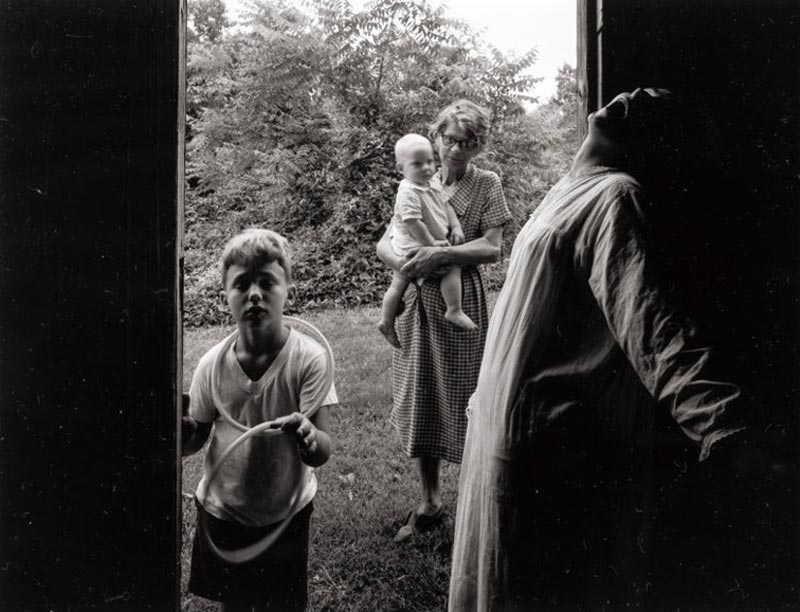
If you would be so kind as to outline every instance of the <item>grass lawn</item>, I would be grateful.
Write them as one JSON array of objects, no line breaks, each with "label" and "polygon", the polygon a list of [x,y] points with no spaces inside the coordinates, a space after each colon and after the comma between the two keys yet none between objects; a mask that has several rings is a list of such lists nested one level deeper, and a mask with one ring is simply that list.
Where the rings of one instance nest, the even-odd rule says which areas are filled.
[{"label": "grass lawn", "polygon": [[[447,516],[443,526],[398,545],[391,539],[408,511],[416,506],[418,493],[415,463],[406,458],[388,421],[391,405],[390,348],[377,331],[378,307],[310,313],[302,317],[323,331],[333,348],[336,360],[336,384],[341,406],[332,414],[333,455],[327,464],[317,470],[319,489],[311,522],[311,545],[309,559],[309,609],[315,612],[406,612],[444,610],[449,580],[450,558],[459,466],[443,463],[441,484]],[[191,543],[196,517],[192,500],[183,496],[182,611],[195,612],[217,609],[215,603],[186,593]],[[192,372],[202,354],[231,331],[233,327],[214,327],[185,331],[184,388],[188,390]],[[201,452],[183,461],[183,492],[193,493],[201,473]]]}]

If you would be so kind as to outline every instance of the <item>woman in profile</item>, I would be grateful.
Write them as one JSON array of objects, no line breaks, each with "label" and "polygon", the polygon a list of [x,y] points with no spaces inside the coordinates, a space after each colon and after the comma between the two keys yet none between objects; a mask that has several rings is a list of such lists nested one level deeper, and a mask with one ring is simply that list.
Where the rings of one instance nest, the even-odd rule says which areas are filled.
[{"label": "woman in profile", "polygon": [[648,582],[651,506],[636,477],[647,476],[654,446],[652,399],[671,415],[683,432],[696,444],[699,458],[726,456],[746,476],[768,473],[775,463],[749,440],[752,406],[698,335],[693,324],[672,303],[671,285],[658,268],[646,212],[651,203],[637,177],[651,169],[666,175],[678,168],[663,164],[670,155],[682,160],[673,145],[688,115],[680,100],[663,90],[641,89],[621,94],[588,118],[588,133],[569,172],[551,190],[518,235],[512,252],[508,274],[491,319],[477,388],[470,401],[470,416],[460,477],[449,606],[452,612],[621,610],[643,601],[652,585]]}]

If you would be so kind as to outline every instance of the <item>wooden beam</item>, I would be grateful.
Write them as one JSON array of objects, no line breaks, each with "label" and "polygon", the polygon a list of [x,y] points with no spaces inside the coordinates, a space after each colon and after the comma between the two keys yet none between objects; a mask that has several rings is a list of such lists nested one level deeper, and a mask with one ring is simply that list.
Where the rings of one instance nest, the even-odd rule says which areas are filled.
[{"label": "wooden beam", "polygon": [[576,72],[578,92],[578,102],[576,112],[576,120],[578,124],[578,139],[580,143],[586,137],[586,116],[597,107],[599,81],[598,76],[598,49],[597,26],[597,13],[601,0],[578,0],[577,11],[577,68]]}]

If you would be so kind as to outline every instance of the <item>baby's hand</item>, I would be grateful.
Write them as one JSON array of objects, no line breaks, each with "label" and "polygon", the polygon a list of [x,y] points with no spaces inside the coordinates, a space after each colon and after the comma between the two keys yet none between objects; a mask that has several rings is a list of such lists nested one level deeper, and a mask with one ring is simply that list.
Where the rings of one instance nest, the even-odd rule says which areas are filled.
[{"label": "baby's hand", "polygon": [[443,247],[450,246],[450,242],[447,240],[435,240],[433,246],[438,247]]},{"label": "baby's hand", "polygon": [[461,227],[457,225],[452,228],[450,234],[450,240],[453,245],[458,245],[464,243],[465,237],[463,231]]},{"label": "baby's hand", "polygon": [[272,429],[279,429],[293,436],[299,447],[301,454],[313,453],[316,449],[317,445],[316,436],[316,428],[310,420],[300,412],[295,412],[287,416],[276,419],[272,424]]}]

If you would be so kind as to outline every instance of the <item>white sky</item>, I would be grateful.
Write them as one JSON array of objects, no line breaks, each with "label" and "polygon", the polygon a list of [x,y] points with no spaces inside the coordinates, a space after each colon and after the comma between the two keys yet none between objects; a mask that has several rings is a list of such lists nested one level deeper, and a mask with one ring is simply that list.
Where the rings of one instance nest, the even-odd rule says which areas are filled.
[{"label": "white sky", "polygon": [[531,74],[545,78],[534,89],[533,94],[543,103],[555,92],[555,77],[557,70],[566,62],[575,68],[577,52],[576,48],[577,24],[576,10],[577,0],[451,0],[444,2],[449,13],[468,22],[474,29],[483,31],[485,39],[504,53],[512,52],[520,56],[534,46],[538,51],[538,57]]},{"label": "white sky", "polygon": [[[545,77],[532,92],[543,103],[555,92],[555,76],[559,67],[565,62],[576,67],[576,0],[444,0],[448,15],[463,19],[476,30],[482,31],[485,39],[503,52],[521,55],[535,46],[540,54],[531,72],[535,76]],[[241,0],[225,0],[229,18],[235,18],[240,4]],[[356,7],[367,0],[351,0]],[[431,4],[438,4],[437,0],[431,0]]]}]

